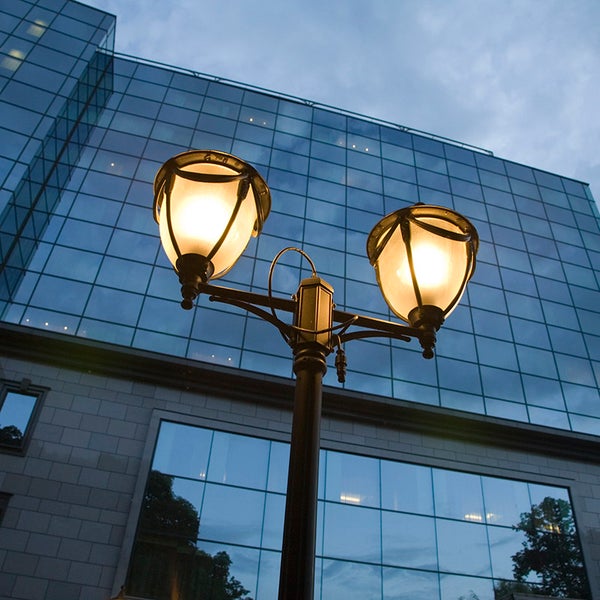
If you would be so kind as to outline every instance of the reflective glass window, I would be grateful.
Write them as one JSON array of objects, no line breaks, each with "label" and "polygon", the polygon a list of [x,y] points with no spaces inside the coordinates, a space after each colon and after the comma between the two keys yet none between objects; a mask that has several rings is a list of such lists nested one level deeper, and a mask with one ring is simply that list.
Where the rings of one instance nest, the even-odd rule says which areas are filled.
[{"label": "reflective glass window", "polygon": [[424,169],[417,169],[417,179],[420,186],[441,190],[446,192],[450,192],[450,184],[447,176],[430,171],[422,170]]},{"label": "reflective glass window", "polygon": [[343,115],[323,109],[314,109],[313,116],[314,123],[343,130],[346,130],[346,117]]},{"label": "reflective glass window", "polygon": [[[479,285],[475,282],[471,282],[468,288],[468,295],[471,305],[478,308],[489,310],[499,311],[506,310],[504,296],[502,290],[489,287],[486,285]],[[496,276],[499,281],[499,272],[490,266],[490,270],[493,274],[492,280],[497,283]],[[481,280],[485,279],[479,273],[480,267],[484,266],[484,272],[486,265],[478,264],[475,278]]]},{"label": "reflective glass window", "polygon": [[498,245],[496,248],[496,252],[500,265],[510,266],[516,269],[527,271],[531,271],[530,259],[525,252],[525,244],[523,234],[517,230],[495,225],[491,227],[494,240]]},{"label": "reflective glass window", "polygon": [[476,364],[464,362],[442,357],[438,357],[438,373],[440,386],[445,388],[473,393],[481,393],[481,384],[478,366]]},{"label": "reflective glass window", "polygon": [[509,401],[499,400],[494,398],[486,397],[485,400],[485,414],[492,416],[519,421],[528,421],[528,412],[527,407],[523,404],[516,403]]},{"label": "reflective glass window", "polygon": [[503,174],[505,173],[505,161],[502,160],[488,154],[479,152],[474,154],[476,159],[477,165],[483,169],[484,169],[498,173]]},{"label": "reflective glass window", "polygon": [[322,142],[341,147],[345,147],[346,143],[346,136],[345,132],[336,129],[332,129],[318,125],[315,120],[312,129],[312,139]]},{"label": "reflective glass window", "polygon": [[110,322],[114,322],[125,325],[135,325],[138,319],[143,299],[141,295],[121,291],[114,289],[95,286],[92,290],[84,312],[85,316]]},{"label": "reflective glass window", "polygon": [[451,161],[449,160],[447,163],[448,169],[448,173],[453,177],[459,178],[474,182],[479,184],[479,177],[477,169],[473,167],[467,165],[463,163]]},{"label": "reflective glass window", "polygon": [[542,322],[533,321],[515,318],[511,320],[514,339],[517,343],[534,346],[546,349],[551,349],[547,326]]},{"label": "reflective glass window", "polygon": [[[436,355],[465,360],[472,362],[476,362],[477,356],[474,336],[472,334],[460,331],[453,331],[437,341],[436,346]],[[422,371],[426,372],[430,370],[429,368],[424,366],[422,363],[416,362],[413,369],[407,369],[407,373],[413,374],[417,371]],[[419,378],[414,380],[421,380]]]},{"label": "reflective glass window", "polygon": [[19,387],[5,386],[0,391],[0,449],[17,450],[22,450],[25,445],[33,424],[33,418],[40,402],[40,393],[20,391]]},{"label": "reflective glass window", "polygon": [[426,152],[430,154],[440,156],[444,156],[444,146],[441,142],[431,139],[417,135],[413,136],[413,141],[415,150],[422,152]]},{"label": "reflective glass window", "polygon": [[[160,430],[160,434],[155,451],[153,463],[153,468],[163,473],[203,480],[206,479],[209,451],[212,440],[213,432],[205,429],[191,427],[169,422],[162,422]],[[182,455],[186,460],[181,460]]]},{"label": "reflective glass window", "polygon": [[347,168],[346,173],[346,182],[348,186],[357,188],[380,194],[382,191],[382,186],[381,177],[367,172],[356,169]]},{"label": "reflective glass window", "polygon": [[456,161],[470,165],[475,165],[475,154],[473,151],[450,144],[446,144],[445,147],[445,154],[448,159]]},{"label": "reflective glass window", "polygon": [[370,152],[360,152],[356,151],[354,152],[349,152],[347,158],[347,163],[349,167],[363,170],[378,174],[381,174],[381,159],[377,156],[372,156]]},{"label": "reflective glass window", "polygon": [[[480,524],[438,519],[437,526],[439,566],[441,571],[467,574],[482,577],[491,576],[491,570],[486,527]],[[457,552],[457,540],[460,540],[460,552]],[[483,517],[480,513],[477,517]]]},{"label": "reflective glass window", "polygon": [[[566,489],[412,465],[324,450],[321,454],[319,498],[316,590],[328,598],[381,598],[381,590],[393,592],[403,584],[416,591],[411,600],[438,594],[437,581],[440,576],[442,594],[454,590],[493,590],[493,576],[511,579],[516,552],[522,548],[524,519],[539,518],[542,536],[547,527],[560,527],[576,546],[577,541]],[[206,577],[218,560],[228,581],[232,577],[247,589],[276,592],[283,525],[288,444],[167,422],[162,422],[131,562],[128,588],[149,598],[161,598],[163,580],[178,576],[183,589],[191,585],[189,575]],[[364,505],[364,500],[378,485],[381,470],[382,510]],[[549,507],[560,506],[564,520],[556,522]],[[258,481],[246,473],[255,463],[260,467]],[[179,548],[176,560],[167,560],[166,548]],[[147,566],[152,564],[152,576],[148,575]],[[264,492],[265,484],[274,491]]]},{"label": "reflective glass window", "polygon": [[507,191],[501,191],[497,189],[488,187],[487,188],[484,182],[482,189],[486,203],[514,210],[515,204],[512,195]]},{"label": "reflective glass window", "polygon": [[[504,399],[516,402],[524,402],[524,397],[520,374],[515,372],[497,368],[483,367],[481,369],[482,380],[484,395]],[[501,361],[495,361],[493,357],[489,357],[489,362],[496,366],[503,366]],[[513,363],[514,350],[511,349],[511,362],[516,370],[516,356]]]},{"label": "reflective glass window", "polygon": [[476,336],[476,342],[480,364],[496,366],[501,368],[518,370],[514,347],[512,343],[506,342],[496,339],[492,339],[481,336]]},{"label": "reflective glass window", "polygon": [[380,514],[378,510],[354,506],[326,502],[324,511],[323,554],[328,557],[367,562],[381,563]]},{"label": "reflective glass window", "polygon": [[204,540],[247,545],[252,546],[259,546],[264,512],[265,494],[257,491],[213,484],[206,484],[202,509],[202,516],[199,535]]},{"label": "reflective glass window", "polygon": [[573,307],[560,303],[542,300],[542,306],[547,324],[554,325],[561,327],[567,327],[575,330],[579,330],[579,325],[576,313]]},{"label": "reflective glass window", "polygon": [[443,574],[440,577],[440,584],[441,600],[454,600],[461,599],[470,600],[476,598],[479,600],[494,600],[494,594],[493,585],[490,580],[472,577]]},{"label": "reflective glass window", "polygon": [[382,508],[395,511],[410,512],[428,515],[433,515],[433,498],[432,475],[430,468],[384,460],[381,464]]},{"label": "reflective glass window", "polygon": [[365,457],[332,452],[328,452],[326,467],[326,500],[356,505],[379,507],[380,503],[380,494],[379,471],[377,462]]},{"label": "reflective glass window", "polygon": [[416,172],[414,167],[410,165],[394,162],[390,160],[383,160],[383,174],[387,177],[398,179],[412,183],[416,183]]},{"label": "reflective glass window", "polygon": [[409,141],[408,147],[404,147],[385,143],[382,143],[382,155],[390,160],[409,165],[414,165],[414,155]]},{"label": "reflective glass window", "polygon": [[437,573],[422,571],[405,569],[391,568],[384,567],[383,572],[383,598],[401,598],[405,597],[411,600],[430,600],[439,598],[439,581]]},{"label": "reflective glass window", "polygon": [[480,184],[450,177],[450,181],[451,189],[453,194],[462,196],[476,200],[483,200],[483,196]]},{"label": "reflective glass window", "polygon": [[524,509],[529,506],[529,495],[528,488],[526,483],[490,477],[482,477],[482,484],[484,499],[486,518],[486,522],[495,525],[502,525],[511,527],[519,522],[520,516]]},{"label": "reflective glass window", "polygon": [[[570,208],[567,196],[563,191],[559,191],[540,186],[540,193],[542,198],[546,203],[561,207],[565,207]],[[547,212],[551,220],[558,220],[557,216],[563,211],[553,209],[553,207],[549,205]],[[567,218],[574,224],[572,215],[567,211]]]},{"label": "reflective glass window", "polygon": [[341,561],[323,560],[322,576],[321,597],[333,600],[378,600],[381,596],[381,570],[379,566]]},{"label": "reflective glass window", "polygon": [[436,516],[469,521],[479,523],[484,522],[484,513],[481,483],[479,476],[463,473],[433,469],[433,482],[435,498],[435,506]]},{"label": "reflective glass window", "polygon": [[273,148],[277,148],[289,151],[306,156],[308,155],[310,145],[310,141],[306,138],[276,131],[273,140]]},{"label": "reflective glass window", "polygon": [[85,306],[91,287],[89,284],[71,280],[64,279],[47,275],[43,275],[39,280],[31,299],[30,303],[34,306],[41,308],[45,308],[49,310],[75,314],[81,314]]},{"label": "reflective glass window", "polygon": [[516,347],[521,372],[542,377],[558,378],[553,355],[551,352],[517,344]]},{"label": "reflective glass window", "polygon": [[[419,196],[419,194],[417,186],[413,184],[393,179],[386,178],[383,183],[385,196],[391,196],[405,200],[413,204]],[[429,193],[429,189],[422,193],[425,197]]]},{"label": "reflective glass window", "polygon": [[[500,267],[501,276],[505,290],[512,292],[516,292],[520,294],[527,294],[531,296],[536,296],[538,295],[534,277],[528,273],[516,271],[509,268]],[[512,295],[514,299],[516,296]]]},{"label": "reflective glass window", "polygon": [[435,570],[437,566],[436,553],[436,539],[434,519],[430,517],[383,511],[382,516],[382,545],[383,563],[387,565],[409,567],[413,568]]},{"label": "reflective glass window", "polygon": [[269,441],[243,436],[234,436],[217,432],[214,437],[208,474],[208,480],[217,482],[260,489],[266,489],[269,449]]},{"label": "reflective glass window", "polygon": [[283,443],[271,442],[271,446],[269,459],[268,482],[267,488],[269,491],[285,493],[287,482],[287,475],[289,459],[289,445]]},{"label": "reflective glass window", "polygon": [[84,282],[91,282],[95,280],[98,269],[102,260],[102,255],[98,254],[60,246],[55,246],[52,251],[45,266],[45,272],[51,275],[70,278]]},{"label": "reflective glass window", "polygon": [[535,182],[535,180],[532,169],[528,167],[515,163],[510,162],[506,162],[506,170],[509,176],[517,178],[522,180],[531,182]]},{"label": "reflective glass window", "polygon": [[511,179],[510,182],[512,191],[516,194],[522,196],[533,199],[540,200],[540,196],[538,188],[535,184],[524,181],[517,179]]},{"label": "reflective glass window", "polygon": [[[480,170],[479,173],[481,183],[485,186],[488,186],[502,190],[506,192],[510,192],[511,190],[508,178],[503,175],[484,170]],[[511,199],[510,205],[514,205],[513,204]]]}]

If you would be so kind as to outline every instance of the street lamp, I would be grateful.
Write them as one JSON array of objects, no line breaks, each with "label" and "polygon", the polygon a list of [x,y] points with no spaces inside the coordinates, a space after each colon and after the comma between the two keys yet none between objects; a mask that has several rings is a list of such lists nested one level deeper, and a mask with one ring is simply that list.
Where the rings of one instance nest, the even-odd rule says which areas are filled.
[{"label": "street lamp", "polygon": [[[404,340],[419,339],[425,358],[432,358],[437,332],[447,315],[456,307],[474,270],[478,243],[477,231],[467,219],[446,208],[421,204],[402,209],[384,217],[372,230],[367,241],[367,253],[385,300],[393,313],[409,324],[405,325],[337,310],[333,302],[333,288],[319,276],[310,258],[299,248],[285,248],[274,258],[269,275],[267,295],[212,285],[210,281],[226,274],[244,251],[252,235],[258,235],[270,210],[271,201],[269,187],[255,169],[240,159],[219,151],[189,151],[171,158],[158,171],[154,184],[154,217],[159,224],[162,246],[180,278],[183,309],[190,309],[199,293],[209,294],[210,300],[237,306],[258,316],[276,326],[293,351],[296,382],[278,600],[309,600],[313,599],[322,382],[326,369],[326,357],[337,347],[336,366],[339,381],[344,382],[346,362],[342,344],[353,339],[384,337]],[[272,296],[272,273],[278,259],[287,251],[297,251],[311,264],[311,276],[302,280],[292,300]],[[278,318],[277,311],[291,312],[294,321],[289,325]]]}]

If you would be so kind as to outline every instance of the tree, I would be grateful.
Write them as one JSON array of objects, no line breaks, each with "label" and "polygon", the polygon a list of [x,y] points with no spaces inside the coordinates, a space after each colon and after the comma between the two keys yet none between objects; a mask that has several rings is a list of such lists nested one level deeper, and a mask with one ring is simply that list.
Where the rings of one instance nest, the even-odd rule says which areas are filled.
[{"label": "tree", "polygon": [[513,593],[522,593],[533,594],[540,593],[538,589],[531,585],[523,582],[505,581],[495,582],[494,589],[494,596],[495,600],[513,600]]},{"label": "tree", "polygon": [[21,447],[23,440],[23,435],[20,429],[14,425],[11,425],[0,428],[0,445],[8,445],[16,447]]},{"label": "tree", "polygon": [[550,596],[586,599],[590,598],[589,589],[583,563],[583,559],[569,502],[547,496],[541,503],[532,506],[530,512],[522,513],[518,524],[512,529],[524,532],[526,539],[522,544],[523,548],[512,556],[514,577],[519,582],[524,582],[531,572],[535,572],[541,580],[540,584],[535,586],[537,593]]},{"label": "tree", "polygon": [[152,470],[148,481],[126,588],[129,593],[157,600],[253,600],[248,595],[249,591],[230,573],[231,559],[225,551],[217,552],[214,556],[197,548],[196,544],[200,523],[198,512],[189,501],[173,494],[173,477]]}]

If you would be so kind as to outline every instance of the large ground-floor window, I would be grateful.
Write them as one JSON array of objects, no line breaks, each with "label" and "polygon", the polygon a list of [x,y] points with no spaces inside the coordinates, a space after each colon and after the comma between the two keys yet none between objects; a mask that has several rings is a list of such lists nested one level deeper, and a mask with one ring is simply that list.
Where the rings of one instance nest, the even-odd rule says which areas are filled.
[{"label": "large ground-floor window", "polygon": [[[590,597],[568,492],[561,488],[324,450],[321,458],[315,599],[324,600],[505,600],[517,592],[585,599]],[[144,498],[126,588],[128,595],[156,600],[276,600],[277,594],[289,447],[284,443],[163,421],[161,426]]]}]

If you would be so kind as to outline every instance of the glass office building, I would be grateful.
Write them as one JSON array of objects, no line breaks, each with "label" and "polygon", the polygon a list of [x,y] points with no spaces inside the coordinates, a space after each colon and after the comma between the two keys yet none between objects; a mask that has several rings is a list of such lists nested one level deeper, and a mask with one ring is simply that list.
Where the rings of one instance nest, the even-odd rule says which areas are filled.
[{"label": "glass office building", "polygon": [[[491,152],[407,128],[232,82],[113,53],[115,17],[71,0],[16,0],[0,7],[0,329],[2,333],[0,417],[0,598],[109,598],[124,584],[125,597],[154,599],[237,598],[268,600],[277,596],[290,424],[292,355],[276,330],[253,315],[200,298],[195,311],[180,310],[178,280],[162,251],[152,213],[153,177],[165,159],[190,149],[214,149],[237,155],[257,168],[272,189],[272,211],[263,229],[222,284],[265,293],[272,259],[283,247],[296,246],[311,255],[321,276],[332,284],[338,308],[390,320],[365,252],[367,234],[383,215],[419,201],[453,208],[469,218],[481,236],[477,270],[460,305],[440,331],[435,360],[425,362],[415,342],[358,340],[347,344],[347,383],[339,384],[331,367],[325,379],[315,597],[320,599],[503,600],[516,593],[600,600],[600,451],[600,216],[587,184],[496,157]],[[273,272],[273,293],[289,297],[309,271],[298,255],[285,254]]]}]

